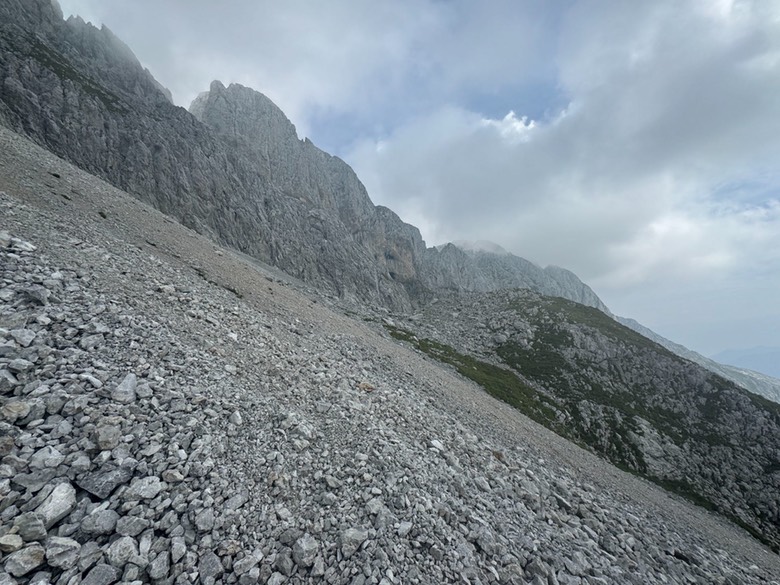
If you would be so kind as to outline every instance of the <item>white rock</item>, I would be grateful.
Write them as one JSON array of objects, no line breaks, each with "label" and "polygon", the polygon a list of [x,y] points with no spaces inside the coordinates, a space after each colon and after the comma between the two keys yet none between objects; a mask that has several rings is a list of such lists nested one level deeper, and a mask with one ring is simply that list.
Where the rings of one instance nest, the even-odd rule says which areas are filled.
[{"label": "white rock", "polygon": [[76,506],[75,488],[70,483],[67,482],[58,484],[50,495],[49,495],[34,512],[42,516],[46,528],[49,529],[69,514]]},{"label": "white rock", "polygon": [[128,404],[134,402],[136,399],[136,393],[137,379],[135,374],[129,372],[122,381],[111,393],[111,398],[115,401],[124,404]]}]

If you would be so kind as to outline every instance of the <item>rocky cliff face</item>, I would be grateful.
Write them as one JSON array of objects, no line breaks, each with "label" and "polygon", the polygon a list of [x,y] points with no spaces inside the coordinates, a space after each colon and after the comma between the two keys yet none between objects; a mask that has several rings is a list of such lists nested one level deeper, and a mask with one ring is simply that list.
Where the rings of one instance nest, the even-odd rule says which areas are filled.
[{"label": "rocky cliff face", "polygon": [[780,380],[755,371],[719,363],[670,340],[663,337],[633,319],[620,317],[615,317],[620,323],[657,343],[672,352],[684,358],[692,361],[752,392],[780,404]]},{"label": "rocky cliff face", "polygon": [[293,276],[345,299],[404,310],[434,296],[438,287],[457,290],[492,290],[509,285],[541,286],[545,292],[599,305],[600,301],[574,276],[546,278],[539,268],[516,257],[472,256],[462,250],[427,251],[418,231],[388,209],[375,207],[351,167],[297,137],[294,126],[272,102],[261,94],[235,84],[227,88],[217,81],[191,105],[191,113],[170,104],[170,94],[141,66],[130,50],[106,28],[98,29],[75,17],[63,22],[61,11],[48,0],[9,0],[0,5],[0,121],[70,161],[124,189],[198,231],[236,249],[276,265]]},{"label": "rocky cliff face", "polygon": [[355,226],[382,228],[362,186],[346,164],[297,139],[293,125],[264,96],[238,86],[227,89],[216,83],[201,101],[204,124],[183,109],[173,106],[154,80],[107,29],[99,30],[75,18],[65,22],[46,0],[4,3],[0,9],[2,17],[1,107],[5,123],[67,159],[125,189],[199,231],[244,252],[270,262],[316,286],[326,286],[341,297],[363,299],[398,307],[410,306],[403,286],[389,279],[382,254],[371,248],[371,241],[382,234],[362,234]]},{"label": "rocky cliff face", "polygon": [[430,305],[413,320],[389,322],[391,333],[459,370],[497,396],[562,435],[585,445],[619,466],[635,472],[738,521],[776,548],[780,547],[780,507],[776,496],[780,491],[780,407],[695,364],[684,360],[597,310],[559,298],[545,297],[531,291],[503,291],[445,299]]},{"label": "rocky cliff face", "polygon": [[245,198],[251,201],[259,193],[268,193],[267,199],[285,205],[285,209],[269,217],[271,232],[286,233],[289,241],[279,242],[270,256],[263,257],[305,281],[328,287],[340,296],[408,309],[416,299],[413,291],[419,289],[419,260],[426,247],[417,229],[404,223],[391,210],[375,207],[353,170],[343,161],[320,150],[310,140],[299,140],[293,125],[269,99],[256,91],[234,84],[227,87],[216,81],[189,107],[192,115],[223,142],[226,152],[241,157],[239,166],[246,175],[261,171],[260,182],[252,184]]},{"label": "rocky cliff face", "polygon": [[586,305],[595,307],[609,314],[609,310],[592,290],[569,271],[553,266],[543,269],[529,261],[499,249],[485,250],[484,246],[476,248],[465,243],[442,245],[427,251],[424,275],[427,285],[434,290],[484,292],[501,289],[528,288],[546,295],[563,297]]}]

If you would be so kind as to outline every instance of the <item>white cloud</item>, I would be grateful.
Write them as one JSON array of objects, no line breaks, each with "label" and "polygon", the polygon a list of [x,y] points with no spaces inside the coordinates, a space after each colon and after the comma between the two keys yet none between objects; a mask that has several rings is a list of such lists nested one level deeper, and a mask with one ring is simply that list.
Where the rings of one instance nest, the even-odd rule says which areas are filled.
[{"label": "white cloud", "polygon": [[614,308],[644,320],[673,338],[710,352],[729,345],[776,344],[780,323],[775,294],[780,287],[780,177],[776,171],[780,144],[780,6],[761,2],[673,2],[631,3],[616,1],[578,1],[564,19],[556,65],[561,86],[570,101],[565,111],[550,120],[529,121],[518,108],[499,119],[484,121],[477,112],[449,106],[433,111],[384,137],[382,151],[372,150],[369,140],[357,143],[348,158],[370,188],[386,205],[435,219],[435,230],[424,234],[436,244],[443,239],[488,238],[534,261],[568,266],[594,286]]},{"label": "white cloud", "polygon": [[366,143],[357,144],[348,158],[367,181],[369,191],[391,207],[415,206],[438,220],[438,232],[450,238],[488,236],[516,252],[544,263],[567,265],[585,277],[611,283],[641,283],[663,276],[696,278],[729,270],[761,251],[743,232],[753,230],[749,211],[728,211],[711,194],[723,182],[741,181],[775,165],[780,149],[780,102],[773,98],[780,92],[780,73],[774,57],[780,44],[778,23],[744,3],[725,5],[711,15],[698,4],[660,3],[582,2],[569,14],[559,54],[560,77],[572,100],[567,113],[548,123],[531,121],[512,111],[500,120],[483,120],[475,113],[447,106],[386,136],[380,153]]},{"label": "white cloud", "polygon": [[409,110],[439,102],[443,97],[474,90],[493,92],[506,85],[506,80],[527,77],[538,65],[536,45],[544,41],[540,24],[546,17],[547,8],[505,0],[497,0],[487,7],[460,0],[375,0],[371,2],[293,0],[288,2],[242,0],[220,3],[203,0],[112,0],[61,0],[65,13],[78,13],[95,22],[104,23],[132,46],[139,58],[172,93],[177,104],[185,106],[214,79],[248,85],[268,95],[306,133],[314,117],[344,114],[384,127],[386,116],[406,116]]},{"label": "white cloud", "polygon": [[502,120],[483,119],[481,122],[483,126],[493,127],[497,129],[503,138],[511,143],[518,142],[528,142],[531,138],[531,132],[536,125],[534,121],[525,116],[518,118],[514,111],[510,111]]},{"label": "white cloud", "polygon": [[172,91],[176,102],[186,107],[198,93],[207,89],[211,80],[219,78],[225,83],[240,82],[267,93],[295,121],[304,125],[312,108],[356,107],[373,92],[385,91],[399,81],[393,77],[414,60],[414,38],[423,37],[434,27],[429,6],[406,0],[381,0],[369,3],[344,1],[322,2],[295,1],[283,2],[241,0],[219,3],[202,0],[174,0],[162,3],[151,0],[119,0],[112,2],[97,0],[63,0],[64,12],[76,12],[108,25],[116,34],[130,43],[142,62]]}]

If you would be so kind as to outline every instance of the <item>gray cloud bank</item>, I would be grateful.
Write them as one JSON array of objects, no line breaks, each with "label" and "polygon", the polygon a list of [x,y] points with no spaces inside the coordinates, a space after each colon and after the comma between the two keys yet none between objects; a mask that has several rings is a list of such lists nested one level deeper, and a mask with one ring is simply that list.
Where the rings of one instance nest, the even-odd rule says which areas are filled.
[{"label": "gray cloud bank", "polygon": [[777,343],[780,320],[775,291],[780,290],[780,158],[780,28],[777,10],[768,4],[660,3],[591,2],[577,4],[564,21],[556,60],[560,86],[568,97],[568,106],[551,120],[523,120],[521,109],[502,119],[491,119],[459,107],[445,106],[403,126],[380,140],[358,142],[348,157],[374,196],[422,225],[429,239],[490,238],[511,250],[543,264],[552,263],[569,267],[592,284],[613,308],[649,322],[665,333],[705,351],[719,344]]}]

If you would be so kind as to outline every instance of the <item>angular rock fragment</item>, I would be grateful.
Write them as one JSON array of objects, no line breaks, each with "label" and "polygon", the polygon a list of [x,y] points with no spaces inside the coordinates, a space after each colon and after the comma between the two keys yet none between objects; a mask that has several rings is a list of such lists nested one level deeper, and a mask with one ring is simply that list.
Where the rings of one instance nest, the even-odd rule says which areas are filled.
[{"label": "angular rock fragment", "polygon": [[118,425],[102,424],[97,427],[95,431],[95,441],[98,447],[102,450],[112,450],[118,445],[121,437],[121,429]]},{"label": "angular rock fragment", "polygon": [[76,506],[75,488],[69,483],[65,482],[57,485],[52,492],[36,510],[34,511],[41,516],[46,527],[48,529],[68,515]]},{"label": "angular rock fragment", "polygon": [[44,563],[45,555],[44,548],[39,544],[35,543],[28,546],[9,555],[5,563],[5,570],[14,577],[20,577],[29,573]]},{"label": "angular rock fragment", "polygon": [[81,522],[81,530],[88,534],[97,535],[109,534],[113,532],[118,522],[119,516],[114,510],[108,509],[100,509],[85,517]]},{"label": "angular rock fragment", "polygon": [[186,543],[183,537],[179,536],[176,536],[171,539],[171,559],[173,563],[176,563],[184,557],[187,551]]},{"label": "angular rock fragment", "polygon": [[123,516],[117,521],[116,528],[116,532],[121,535],[134,537],[139,535],[151,525],[150,521],[136,516]]},{"label": "angular rock fragment", "polygon": [[47,563],[53,567],[59,568],[63,570],[67,570],[75,566],[78,563],[81,546],[75,539],[55,536],[51,536],[45,543],[45,552]]},{"label": "angular rock fragment", "polygon": [[325,565],[324,560],[322,556],[318,556],[315,561],[311,569],[310,574],[313,577],[322,577],[325,573]]},{"label": "angular rock fragment", "polygon": [[98,564],[90,570],[81,582],[81,585],[110,585],[119,580],[120,575],[117,569],[107,564]]},{"label": "angular rock fragment", "polygon": [[17,358],[10,361],[7,366],[10,371],[16,373],[24,373],[30,370],[34,367],[34,363],[26,359],[21,358]]},{"label": "angular rock fragment", "polygon": [[93,334],[91,335],[87,335],[81,338],[79,342],[79,347],[87,351],[91,351],[103,345],[105,341],[103,334]]},{"label": "angular rock fragment", "polygon": [[299,565],[303,567],[308,567],[312,566],[319,550],[319,543],[311,535],[307,534],[295,541],[292,551],[293,560]]},{"label": "angular rock fragment", "polygon": [[233,566],[233,570],[236,575],[243,575],[248,572],[255,567],[256,567],[259,561],[254,555],[248,555],[234,562]]},{"label": "angular rock fragment", "polygon": [[5,403],[0,409],[0,415],[5,420],[11,423],[13,423],[20,419],[25,418],[30,412],[30,406],[27,401],[12,400]]},{"label": "angular rock fragment", "polygon": [[48,305],[51,292],[43,286],[34,284],[20,289],[21,294],[22,293],[30,300],[41,305]]},{"label": "angular rock fragment", "polygon": [[224,569],[218,556],[212,552],[209,551],[202,555],[199,561],[198,567],[198,571],[202,580],[210,578],[213,579],[222,574]]},{"label": "angular rock fragment", "polygon": [[7,534],[0,537],[0,552],[5,553],[12,553],[17,551],[21,549],[23,545],[23,539],[17,534]]},{"label": "angular rock fragment", "polygon": [[82,545],[79,555],[78,567],[80,571],[84,572],[94,565],[103,558],[103,551],[95,540],[90,540]]},{"label": "angular rock fragment", "polygon": [[135,374],[131,373],[126,375],[122,381],[111,393],[111,399],[122,404],[130,404],[136,400],[136,393],[137,379]]},{"label": "angular rock fragment", "polygon": [[341,533],[340,538],[341,549],[345,558],[350,558],[360,547],[364,543],[368,537],[368,531],[361,529],[347,529]]},{"label": "angular rock fragment", "polygon": [[153,476],[135,479],[123,496],[127,500],[150,499],[155,498],[165,486],[159,477]]},{"label": "angular rock fragment", "polygon": [[33,469],[53,468],[58,466],[64,461],[65,457],[59,450],[51,446],[46,446],[35,453],[30,459],[29,465]]},{"label": "angular rock fragment", "polygon": [[106,552],[106,556],[110,565],[118,569],[122,569],[129,560],[138,554],[138,544],[132,537],[124,536],[111,543]]},{"label": "angular rock fragment", "polygon": [[295,571],[295,565],[292,556],[292,552],[289,547],[285,547],[279,552],[278,552],[272,566],[284,575],[289,577]]},{"label": "angular rock fragment", "polygon": [[162,480],[168,483],[178,483],[184,480],[184,475],[177,470],[173,469],[167,469],[161,474]]},{"label": "angular rock fragment", "polygon": [[43,517],[40,515],[32,512],[28,512],[19,515],[14,520],[14,527],[17,531],[18,535],[26,542],[37,541],[45,539],[47,535],[47,532]]},{"label": "angular rock fragment", "polygon": [[132,473],[129,469],[107,465],[100,469],[99,471],[88,474],[75,482],[79,487],[102,499],[108,498],[113,491],[119,486],[128,482],[132,477]]},{"label": "angular rock fragment", "polygon": [[10,237],[10,247],[17,251],[24,252],[33,252],[37,249],[36,246],[27,241],[21,239],[16,237]]},{"label": "angular rock fragment", "polygon": [[15,447],[15,441],[13,437],[6,435],[4,436],[0,436],[0,458],[12,453]]},{"label": "angular rock fragment", "polygon": [[9,331],[10,335],[20,346],[25,348],[30,346],[35,338],[37,334],[33,331],[28,329],[18,329]]},{"label": "angular rock fragment", "polygon": [[159,552],[155,558],[151,562],[147,568],[148,575],[151,579],[156,580],[163,579],[168,575],[170,568],[170,556],[168,550],[164,550]]},{"label": "angular rock fragment", "polygon": [[207,532],[212,530],[214,526],[215,520],[214,513],[212,509],[207,509],[197,514],[195,518],[195,524],[200,532]]}]

